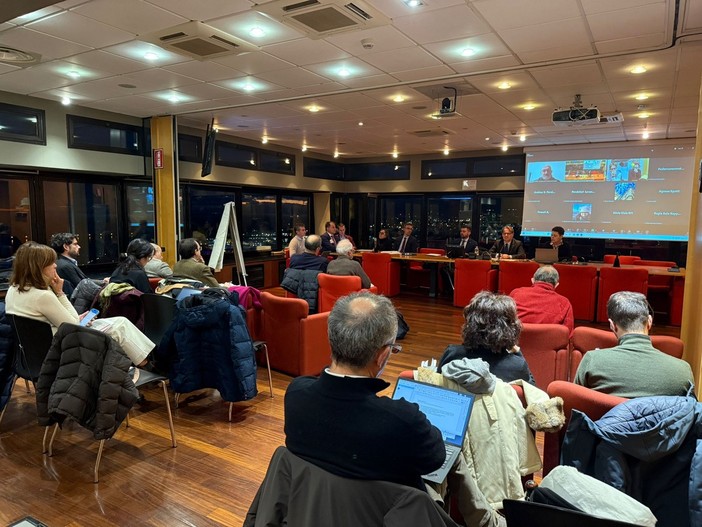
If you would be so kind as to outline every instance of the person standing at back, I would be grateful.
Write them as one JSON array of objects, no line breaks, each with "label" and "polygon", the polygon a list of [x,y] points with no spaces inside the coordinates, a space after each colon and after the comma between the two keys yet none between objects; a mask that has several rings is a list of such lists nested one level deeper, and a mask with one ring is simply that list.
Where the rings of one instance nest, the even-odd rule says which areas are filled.
[{"label": "person standing at back", "polygon": [[403,232],[401,236],[395,240],[395,249],[402,253],[417,253],[419,249],[419,245],[417,239],[412,235],[413,231],[413,225],[410,221],[403,224]]}]

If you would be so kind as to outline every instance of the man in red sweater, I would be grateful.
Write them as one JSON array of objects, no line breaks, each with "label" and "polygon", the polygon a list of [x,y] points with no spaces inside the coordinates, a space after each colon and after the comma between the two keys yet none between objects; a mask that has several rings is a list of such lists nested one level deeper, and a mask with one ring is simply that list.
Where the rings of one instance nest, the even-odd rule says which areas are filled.
[{"label": "man in red sweater", "polygon": [[510,294],[517,304],[518,317],[523,323],[554,324],[561,324],[566,326],[572,334],[574,327],[574,322],[572,306],[569,300],[555,291],[559,283],[559,274],[553,266],[542,266],[535,273],[532,279],[532,286],[514,289]]}]

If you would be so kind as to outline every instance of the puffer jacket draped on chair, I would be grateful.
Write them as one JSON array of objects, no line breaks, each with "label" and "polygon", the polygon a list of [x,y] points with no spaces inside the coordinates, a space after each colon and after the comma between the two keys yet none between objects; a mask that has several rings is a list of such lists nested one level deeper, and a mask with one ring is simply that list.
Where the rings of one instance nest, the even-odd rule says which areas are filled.
[{"label": "puffer jacket draped on chair", "polygon": [[176,316],[161,342],[157,352],[158,366],[168,371],[172,389],[178,393],[186,393],[205,388],[216,388],[226,402],[234,402],[251,399],[256,395],[256,364],[252,341],[244,317],[243,309],[226,298],[210,296],[207,289],[203,294],[191,296],[178,302]]},{"label": "puffer jacket draped on chair", "polygon": [[15,377],[13,365],[14,341],[14,333],[5,314],[5,306],[4,302],[0,302],[0,412],[9,401]]},{"label": "puffer jacket draped on chair", "polygon": [[36,388],[37,411],[40,426],[49,426],[55,423],[62,424],[66,418],[72,418],[84,427],[92,431],[95,439],[99,440],[111,438],[138,397],[138,392],[128,373],[131,362],[117,342],[104,333],[86,327],[65,323],[59,327],[42,366]]}]

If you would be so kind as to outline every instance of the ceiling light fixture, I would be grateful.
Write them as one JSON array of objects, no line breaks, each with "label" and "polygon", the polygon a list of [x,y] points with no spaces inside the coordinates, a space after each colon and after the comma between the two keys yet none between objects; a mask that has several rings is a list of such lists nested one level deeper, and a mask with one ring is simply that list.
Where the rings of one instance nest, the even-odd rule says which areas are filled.
[{"label": "ceiling light fixture", "polygon": [[260,27],[256,26],[256,27],[251,28],[249,32],[249,35],[255,38],[260,38],[264,36],[265,36],[266,32]]},{"label": "ceiling light fixture", "polygon": [[519,138],[520,142],[525,142],[526,140],[526,136],[525,134],[521,134]]},{"label": "ceiling light fixture", "polygon": [[268,138],[267,136],[263,136],[261,140],[262,144],[267,144],[268,142]]},{"label": "ceiling light fixture", "polygon": [[647,68],[641,65],[637,65],[630,70],[630,73],[635,74],[641,74],[647,72]]},{"label": "ceiling light fixture", "polygon": [[301,148],[302,153],[303,152],[306,152],[308,148],[306,144],[303,144]]},{"label": "ceiling light fixture", "polygon": [[502,145],[501,148],[502,151],[504,152],[508,151],[508,145]]},{"label": "ceiling light fixture", "polygon": [[317,105],[313,105],[306,108],[312,113],[315,113],[320,111],[320,107],[318,107]]},{"label": "ceiling light fixture", "polygon": [[533,104],[530,103],[523,106],[523,109],[529,111],[533,110],[537,107]]},{"label": "ceiling light fixture", "polygon": [[159,55],[157,53],[153,52],[148,52],[144,54],[144,58],[147,60],[152,61],[159,59]]},{"label": "ceiling light fixture", "polygon": [[71,100],[69,97],[65,96],[61,98],[61,101],[62,105],[66,106],[71,104]]},{"label": "ceiling light fixture", "polygon": [[461,52],[461,56],[466,57],[470,57],[474,55],[475,55],[476,51],[472,48],[464,48]]},{"label": "ceiling light fixture", "polygon": [[339,76],[344,77],[348,77],[351,73],[346,67],[342,67],[337,72]]},{"label": "ceiling light fixture", "polygon": [[398,159],[398,153],[399,152],[395,151],[392,153],[392,157],[396,159],[397,157]]},{"label": "ceiling light fixture", "polygon": [[358,124],[358,126],[364,126],[364,123],[361,121],[359,121]]},{"label": "ceiling light fixture", "polygon": [[242,89],[246,91],[252,91],[256,88],[255,87],[251,82],[247,82],[242,85]]},{"label": "ceiling light fixture", "polygon": [[650,97],[646,94],[643,94],[643,93],[636,96],[635,97],[636,100],[646,100]]},{"label": "ceiling light fixture", "polygon": [[642,135],[642,138],[645,139],[649,139],[650,135],[648,131],[644,131]]},{"label": "ceiling light fixture", "polygon": [[449,148],[450,147],[446,146],[443,151],[443,154],[448,156],[450,152]]},{"label": "ceiling light fixture", "polygon": [[335,150],[333,156],[334,158],[338,158],[339,157],[339,153],[338,150]]},{"label": "ceiling light fixture", "polygon": [[404,102],[407,99],[402,95],[395,95],[392,100],[395,102],[400,103]]},{"label": "ceiling light fixture", "polygon": [[66,73],[67,76],[73,79],[77,79],[81,77],[81,73],[75,70],[71,70]]},{"label": "ceiling light fixture", "polygon": [[168,98],[168,100],[174,103],[181,101],[177,94],[173,93]]},{"label": "ceiling light fixture", "polygon": [[509,82],[505,81],[501,82],[496,86],[500,89],[503,90],[505,90],[511,88],[512,86]]},{"label": "ceiling light fixture", "polygon": [[411,8],[415,8],[424,5],[422,1],[420,0],[403,0],[404,4]]},{"label": "ceiling light fixture", "polygon": [[650,115],[650,114],[646,112],[643,112],[637,115],[637,117],[641,119],[645,119],[651,116]]}]

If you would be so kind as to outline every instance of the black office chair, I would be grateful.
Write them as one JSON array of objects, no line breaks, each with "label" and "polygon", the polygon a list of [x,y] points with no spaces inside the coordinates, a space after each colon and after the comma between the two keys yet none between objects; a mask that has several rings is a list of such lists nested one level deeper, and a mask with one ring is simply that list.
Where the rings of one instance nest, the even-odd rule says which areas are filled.
[{"label": "black office chair", "polygon": [[[14,369],[16,374],[25,380],[28,393],[31,393],[29,385],[30,381],[36,390],[35,384],[39,376],[41,367],[53,340],[53,334],[49,323],[20,316],[7,314],[7,319],[12,327],[15,336],[14,343]],[[1,423],[7,404],[0,415]]]},{"label": "black office chair", "polygon": [[508,527],[574,527],[636,527],[633,524],[610,519],[598,518],[582,512],[546,504],[517,500],[505,499],[503,503],[504,511]]},{"label": "black office chair", "polygon": [[161,295],[152,293],[148,293],[141,296],[144,318],[144,327],[143,332],[157,347],[175,317],[176,309],[176,300],[168,295]]}]

